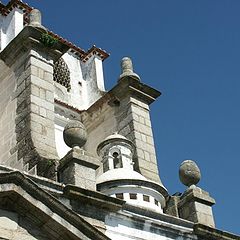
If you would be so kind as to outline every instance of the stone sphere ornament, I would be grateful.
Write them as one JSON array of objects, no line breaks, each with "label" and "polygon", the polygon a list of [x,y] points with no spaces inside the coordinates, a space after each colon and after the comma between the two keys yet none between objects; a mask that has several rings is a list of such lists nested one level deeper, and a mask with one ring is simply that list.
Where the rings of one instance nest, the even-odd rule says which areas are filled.
[{"label": "stone sphere ornament", "polygon": [[81,148],[82,147],[84,146],[87,140],[87,132],[85,127],[80,121],[76,120],[71,120],[65,127],[63,133],[63,137],[66,144],[68,146],[72,148],[77,146]]},{"label": "stone sphere ornament", "polygon": [[185,185],[189,187],[192,185],[195,185],[200,181],[201,177],[201,173],[199,168],[195,162],[191,160],[186,160],[182,162],[179,169],[179,177],[181,182]]}]

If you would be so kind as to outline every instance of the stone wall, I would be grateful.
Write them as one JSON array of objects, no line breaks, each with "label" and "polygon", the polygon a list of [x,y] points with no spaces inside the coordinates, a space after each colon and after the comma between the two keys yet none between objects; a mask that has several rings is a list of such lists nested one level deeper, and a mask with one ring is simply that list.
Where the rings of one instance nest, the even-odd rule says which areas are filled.
[{"label": "stone wall", "polygon": [[[10,165],[10,160],[7,165],[13,166],[21,170],[30,170],[34,173],[38,172],[38,174],[48,177],[55,178],[55,162],[58,157],[56,152],[54,126],[54,94],[53,71],[53,62],[61,56],[61,48],[66,51],[69,48],[58,43],[56,44],[56,48],[60,48],[57,52],[52,48],[46,47],[40,41],[42,32],[32,27],[25,27],[21,33],[0,53],[0,57],[5,63],[5,67],[11,70],[11,74],[7,73],[11,80],[6,84],[12,84],[7,90],[8,98],[14,101],[11,104],[12,111],[17,115],[12,114],[12,120],[8,119],[13,126],[11,132],[7,132],[8,135],[16,136],[15,146],[11,146],[10,154],[15,156],[14,163]],[[5,84],[7,79],[2,76],[2,84]]]},{"label": "stone wall", "polygon": [[[16,142],[15,123],[16,111],[17,99],[13,96],[16,88],[16,84],[15,73],[9,68],[1,61],[0,66],[0,100],[1,104],[0,107],[0,150],[1,154],[0,163],[6,165],[13,167],[17,167],[17,155],[14,149]],[[21,167],[23,166],[18,166]]]},{"label": "stone wall", "polygon": [[159,178],[157,166],[157,162],[152,131],[148,104],[145,103],[133,97],[127,97],[126,99],[122,100],[119,108],[116,114],[118,124],[118,132],[123,135],[129,139],[134,143],[136,147],[136,151],[134,159],[135,163],[135,169],[141,172],[144,176],[157,182],[159,181]]},{"label": "stone wall", "polygon": [[136,147],[136,152],[134,156],[134,161],[135,163],[134,168],[147,178],[156,182],[160,182],[158,171],[156,155],[151,125],[149,109],[149,105],[159,93],[155,90],[147,87],[148,94],[152,94],[151,100],[146,100],[146,93],[144,93],[143,84],[139,83],[135,87],[140,89],[132,90],[129,85],[132,85],[131,80],[129,82],[119,83],[86,111],[82,113],[82,120],[87,129],[88,135],[88,140],[85,146],[86,150],[96,155],[96,149],[99,143],[102,141],[108,136],[116,132],[126,137],[134,143]]},{"label": "stone wall", "polygon": [[0,239],[17,240],[24,240],[28,239],[35,240],[45,240],[49,239],[49,236],[46,236],[42,230],[37,228],[36,226],[33,226],[31,222],[25,218],[21,217],[17,213],[10,211],[0,209],[0,231],[1,235]]}]

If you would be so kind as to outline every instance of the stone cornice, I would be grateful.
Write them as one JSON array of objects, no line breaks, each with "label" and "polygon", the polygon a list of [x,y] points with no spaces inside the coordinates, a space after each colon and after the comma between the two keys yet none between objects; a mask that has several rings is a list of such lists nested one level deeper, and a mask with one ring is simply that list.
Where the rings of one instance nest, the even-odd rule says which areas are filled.
[{"label": "stone cornice", "polygon": [[202,203],[206,205],[211,206],[215,204],[215,200],[211,197],[210,198],[209,193],[197,187],[194,189],[190,189],[186,190],[186,192],[182,195],[180,199],[181,199],[178,205],[181,206],[185,204],[187,204],[191,201],[201,202]]},{"label": "stone cornice", "polygon": [[118,180],[113,180],[101,183],[98,184],[97,187],[98,188],[104,189],[106,186],[106,188],[110,188],[115,186],[130,185],[134,185],[151,188],[160,193],[166,198],[164,199],[168,199],[169,196],[167,190],[162,186],[152,181],[136,179],[120,179]]},{"label": "stone cornice", "polygon": [[79,164],[93,169],[97,169],[99,167],[100,163],[100,161],[94,157],[92,156],[87,152],[81,149],[76,149],[72,148],[59,162],[58,171],[62,171],[69,163],[74,162],[79,163]]},{"label": "stone cornice", "polygon": [[42,43],[41,39],[43,34],[47,34],[45,30],[43,29],[30,26],[27,26],[23,28],[23,29],[4,49],[0,54],[0,58],[8,65],[13,63],[17,58],[18,55],[32,49],[41,49],[41,51],[45,53],[47,58],[49,58],[55,61],[61,57],[67,50],[68,52],[69,47],[59,41],[57,41],[51,46],[47,46]]},{"label": "stone cornice", "polygon": [[217,229],[201,224],[195,224],[194,227],[194,234],[195,234],[202,239],[207,240],[240,240],[240,236],[234,235],[236,234],[228,233],[228,232]]},{"label": "stone cornice", "polygon": [[135,97],[136,97],[149,105],[156,100],[156,98],[160,96],[161,94],[161,92],[141,82],[136,80],[130,76],[129,77],[125,77],[119,81],[117,85],[112,89],[108,92],[113,95],[120,99],[128,94],[129,95]]},{"label": "stone cornice", "polygon": [[[25,191],[31,196],[45,205],[53,212],[58,215],[69,223],[76,228],[86,236],[86,239],[90,239],[109,240],[104,234],[95,228],[78,215],[68,208],[54,197],[50,194],[43,190],[36,184],[23,174],[17,171],[13,172],[7,173],[0,173],[0,185],[5,184],[14,184],[20,187]],[[10,193],[15,191],[17,193],[18,188],[14,187],[9,191],[9,195]]]},{"label": "stone cornice", "polygon": [[63,191],[66,196],[71,199],[77,199],[82,201],[80,202],[84,202],[88,204],[101,207],[101,208],[113,211],[116,211],[120,210],[125,202],[125,201],[115,198],[110,197],[106,195],[102,194],[98,192],[88,190],[72,185],[66,185]]}]

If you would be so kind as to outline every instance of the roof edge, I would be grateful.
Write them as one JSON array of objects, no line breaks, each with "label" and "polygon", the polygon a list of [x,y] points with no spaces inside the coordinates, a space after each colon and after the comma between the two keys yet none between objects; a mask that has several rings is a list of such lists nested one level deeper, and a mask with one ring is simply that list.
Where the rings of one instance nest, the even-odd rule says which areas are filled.
[{"label": "roof edge", "polygon": [[0,173],[0,184],[13,183],[25,190],[29,194],[39,201],[46,205],[50,209],[61,217],[66,220],[75,227],[82,233],[84,229],[84,234],[91,239],[110,240],[109,238],[78,215],[71,210],[50,194],[43,190],[35,183],[30,179],[20,172],[18,171],[13,171],[9,173]]}]

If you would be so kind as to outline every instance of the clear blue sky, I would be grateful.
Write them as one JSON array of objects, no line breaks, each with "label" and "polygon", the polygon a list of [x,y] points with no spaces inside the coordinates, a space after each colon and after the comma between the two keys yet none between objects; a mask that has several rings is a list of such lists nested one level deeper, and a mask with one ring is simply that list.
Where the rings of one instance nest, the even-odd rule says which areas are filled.
[{"label": "clear blue sky", "polygon": [[43,22],[45,26],[83,48],[88,49],[94,44],[108,51],[111,55],[104,63],[106,87],[110,89],[116,82],[120,72],[119,61],[124,56],[132,56],[136,72],[141,76],[143,82],[161,91],[163,95],[151,106],[151,113],[161,178],[163,182],[171,194],[184,191],[184,186],[178,181],[178,171],[180,163],[185,159],[195,159],[202,172],[202,179],[199,185],[205,190],[210,192],[217,202],[214,208],[216,223],[218,228],[240,234],[240,176],[239,172],[240,166],[240,55],[240,0],[203,0],[199,1],[187,0],[153,0],[149,1],[145,0],[101,0],[84,1],[74,0],[62,1],[52,0],[25,0],[31,5],[41,10],[43,15]]}]

